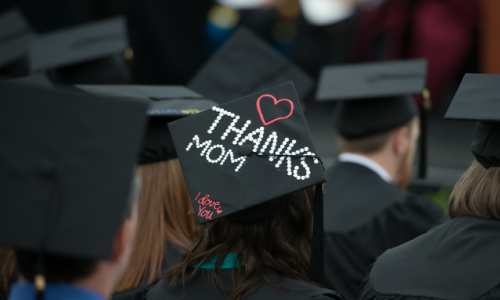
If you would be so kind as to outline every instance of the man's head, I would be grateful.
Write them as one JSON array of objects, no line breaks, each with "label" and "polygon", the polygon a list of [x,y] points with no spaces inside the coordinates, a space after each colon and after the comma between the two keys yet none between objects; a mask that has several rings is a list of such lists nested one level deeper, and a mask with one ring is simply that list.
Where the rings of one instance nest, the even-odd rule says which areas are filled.
[{"label": "man's head", "polygon": [[60,282],[78,284],[85,286],[94,286],[96,281],[100,281],[102,287],[97,289],[106,294],[111,293],[112,289],[124,273],[127,266],[131,253],[131,247],[135,234],[138,215],[137,206],[137,201],[140,185],[138,176],[136,174],[124,214],[124,218],[117,230],[113,240],[110,256],[105,259],[101,259],[74,257],[65,255],[49,254],[41,255],[37,252],[16,249],[15,253],[20,277],[21,280],[34,281],[35,276],[39,274],[40,263],[41,261],[46,282]]},{"label": "man's head", "polygon": [[[147,104],[136,100],[105,99],[83,94],[8,83],[1,83],[0,90],[6,101],[2,101],[0,112],[0,133],[3,143],[0,160],[4,166],[0,170],[0,229],[0,244],[12,246],[17,252],[21,277],[35,281],[36,291],[41,294],[45,291],[45,281],[67,282],[83,286],[107,297],[126,266],[136,220],[135,203],[139,179],[134,179],[134,166],[146,123]],[[31,113],[23,112],[23,107],[30,107]]]},{"label": "man's head", "polygon": [[401,188],[406,188],[409,182],[415,150],[420,132],[419,120],[418,117],[414,117],[404,125],[388,131],[360,138],[350,139],[339,135],[338,140],[340,147],[341,153],[353,153],[365,156],[374,159],[384,167],[394,170],[387,170],[391,175],[394,183]]}]

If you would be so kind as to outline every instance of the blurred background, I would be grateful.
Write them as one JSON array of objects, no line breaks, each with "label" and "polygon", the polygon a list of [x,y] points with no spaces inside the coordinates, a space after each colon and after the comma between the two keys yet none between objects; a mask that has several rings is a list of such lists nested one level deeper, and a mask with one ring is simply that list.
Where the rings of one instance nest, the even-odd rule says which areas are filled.
[{"label": "blurred background", "polygon": [[[33,35],[43,35],[63,28],[125,15],[129,47],[124,53],[129,71],[122,83],[172,85],[186,85],[203,64],[226,40],[239,25],[247,27],[316,80],[323,66],[361,62],[419,58],[425,58],[428,62],[427,84],[431,93],[432,105],[428,127],[428,169],[426,179],[413,179],[411,189],[444,203],[451,188],[473,159],[469,149],[474,123],[443,120],[444,114],[464,73],[500,73],[500,17],[500,1],[496,0],[218,0],[1,0],[0,14],[6,14],[16,7],[28,22]],[[313,88],[310,94],[302,99],[305,111],[318,152],[326,165],[333,164],[338,153],[333,125],[335,103],[315,102]],[[7,78],[23,76],[33,71],[23,56],[0,65],[0,76]],[[5,33],[0,21],[0,43],[14,33]]]}]

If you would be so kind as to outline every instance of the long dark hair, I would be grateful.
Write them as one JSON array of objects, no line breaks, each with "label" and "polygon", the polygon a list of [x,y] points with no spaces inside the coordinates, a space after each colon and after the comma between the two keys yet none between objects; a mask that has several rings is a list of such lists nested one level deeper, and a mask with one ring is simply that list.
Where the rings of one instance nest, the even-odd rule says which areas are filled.
[{"label": "long dark hair", "polygon": [[[271,274],[278,274],[277,281],[284,277],[303,282],[310,283],[308,277],[311,250],[312,224],[314,209],[314,186],[304,190],[280,212],[273,216],[254,223],[237,223],[224,218],[199,226],[192,244],[183,255],[180,263],[167,272],[164,279],[170,281],[176,287],[181,279],[185,288],[189,287],[189,282],[199,271],[199,267],[195,268],[193,266],[207,261],[219,254],[215,267],[212,271],[211,278],[212,285],[217,289],[229,294],[229,300],[238,300],[246,298],[260,288],[262,284],[267,283],[279,289],[276,279],[271,279]],[[219,266],[229,252],[237,252],[244,262],[244,266],[233,269],[232,278],[235,288],[231,291],[223,282],[220,276]],[[186,285],[186,273],[193,271]]]}]

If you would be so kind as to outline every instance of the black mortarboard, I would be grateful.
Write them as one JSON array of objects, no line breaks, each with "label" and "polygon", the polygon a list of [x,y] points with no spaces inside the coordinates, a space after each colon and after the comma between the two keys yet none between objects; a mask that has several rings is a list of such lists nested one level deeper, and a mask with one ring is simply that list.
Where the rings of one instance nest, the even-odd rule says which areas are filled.
[{"label": "black mortarboard", "polygon": [[[404,125],[419,113],[411,95],[422,94],[426,89],[426,74],[427,62],[423,60],[413,60],[368,63],[326,67],[322,70],[316,96],[318,101],[340,101],[336,123],[340,135],[351,140],[370,136],[388,131]],[[419,176],[425,178],[425,146],[426,123],[425,110],[422,110],[421,127],[420,169]],[[428,104],[429,99],[426,97],[422,103]]]},{"label": "black mortarboard", "polygon": [[0,229],[0,244],[9,245],[17,249],[36,253],[100,259],[109,258],[115,234],[124,216],[130,191],[133,169],[146,123],[147,104],[135,101],[119,101],[93,96],[25,86],[5,82],[0,84],[0,93],[2,97],[0,113],[0,138],[2,142],[0,149]]},{"label": "black mortarboard", "polygon": [[223,103],[243,96],[255,91],[290,80],[294,82],[298,94],[301,99],[305,98],[312,90],[314,82],[311,77],[280,54],[264,41],[246,28],[238,28],[226,42],[188,83],[188,87],[219,103]]},{"label": "black mortarboard", "polygon": [[[0,13],[0,69],[21,59],[27,55],[34,33],[28,22],[20,10],[16,8]],[[24,74],[14,74],[17,75],[26,75],[28,70],[23,68]]]},{"label": "black mortarboard", "polygon": [[[224,217],[236,222],[254,222],[272,215],[295,197],[289,195],[316,184],[315,222],[314,226],[316,242],[313,246],[312,272],[314,281],[318,279],[317,267],[322,267],[322,246],[318,241],[322,241],[322,192],[321,185],[325,180],[324,172],[316,151],[303,113],[292,82],[287,82],[221,105],[195,115],[178,120],[169,124],[170,129],[196,213],[199,225]],[[316,259],[321,260],[320,265]]]},{"label": "black mortarboard", "polygon": [[34,87],[44,88],[49,89],[53,89],[54,87],[50,81],[45,74],[41,73],[33,75],[8,80],[6,82],[10,83],[26,85]]},{"label": "black mortarboard", "polygon": [[49,70],[49,75],[54,81],[68,84],[81,83],[120,83],[128,70],[122,54],[129,46],[126,27],[126,21],[124,17],[116,17],[114,18],[85,24],[52,32],[39,36],[33,40],[30,52],[30,70]]},{"label": "black mortarboard", "polygon": [[150,117],[149,124],[142,151],[140,152],[139,164],[145,164],[159,162],[178,157],[168,127],[168,123],[179,118],[198,113],[204,110],[208,109],[218,104],[182,86],[163,86],[141,85],[76,85],[76,87],[90,93],[103,96],[124,97],[132,97],[145,99],[151,104],[147,113]]},{"label": "black mortarboard", "polygon": [[445,119],[454,119],[480,121],[475,128],[472,138],[471,149],[477,160],[480,163],[486,168],[500,166],[500,100],[498,96],[500,89],[500,75],[472,74],[466,74],[461,83],[445,116]]}]

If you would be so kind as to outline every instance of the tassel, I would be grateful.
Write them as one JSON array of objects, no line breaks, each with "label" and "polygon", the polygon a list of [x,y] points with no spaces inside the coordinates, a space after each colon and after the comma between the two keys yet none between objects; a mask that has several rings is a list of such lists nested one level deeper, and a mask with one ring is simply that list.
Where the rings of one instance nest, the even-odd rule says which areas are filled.
[{"label": "tassel", "polygon": [[320,284],[323,282],[324,274],[324,241],[323,206],[324,184],[317,184],[316,187],[314,206],[313,236],[312,239],[312,247],[310,263],[310,280],[316,284]]},{"label": "tassel", "polygon": [[419,148],[420,155],[419,160],[418,179],[425,179],[427,172],[427,143],[428,135],[427,131],[428,115],[430,110],[432,106],[430,95],[430,91],[426,88],[425,88],[422,95],[423,97],[421,102],[420,115],[420,133],[421,131],[420,140],[420,150]]},{"label": "tassel", "polygon": [[36,289],[36,300],[44,300],[44,294],[46,286],[46,283],[44,273],[44,259],[43,255],[40,255],[37,262],[37,274],[35,275],[34,282]]}]

